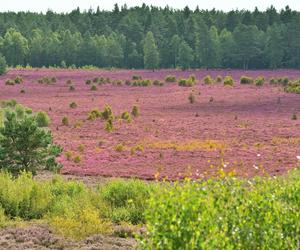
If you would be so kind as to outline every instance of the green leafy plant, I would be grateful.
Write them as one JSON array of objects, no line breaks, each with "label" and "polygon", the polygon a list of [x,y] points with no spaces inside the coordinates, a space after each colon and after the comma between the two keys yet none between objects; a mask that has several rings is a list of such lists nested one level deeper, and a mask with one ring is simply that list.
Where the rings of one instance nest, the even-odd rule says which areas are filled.
[{"label": "green leafy plant", "polygon": [[36,121],[38,126],[41,127],[48,127],[50,123],[50,119],[46,112],[42,111],[40,111],[36,113],[35,118]]},{"label": "green leafy plant", "polygon": [[25,116],[21,119],[18,119],[15,112],[7,112],[3,127],[0,128],[0,168],[8,171],[16,175],[25,170],[36,174],[38,169],[46,169],[58,171],[61,167],[60,164],[56,163],[55,158],[61,153],[61,149],[58,145],[54,144],[52,135],[50,131],[46,131],[38,126],[36,122],[36,117],[32,116]]},{"label": "green leafy plant", "polygon": [[134,105],[132,109],[131,113],[133,117],[138,117],[140,115],[140,111],[138,106],[136,105]]}]

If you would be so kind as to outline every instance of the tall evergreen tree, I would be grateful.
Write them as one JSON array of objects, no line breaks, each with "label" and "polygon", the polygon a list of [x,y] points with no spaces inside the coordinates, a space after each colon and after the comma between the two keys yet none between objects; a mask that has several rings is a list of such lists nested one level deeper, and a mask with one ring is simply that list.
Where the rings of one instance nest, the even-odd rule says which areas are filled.
[{"label": "tall evergreen tree", "polygon": [[156,69],[159,65],[159,54],[153,34],[150,30],[145,37],[144,46],[144,64],[145,68],[150,69]]}]

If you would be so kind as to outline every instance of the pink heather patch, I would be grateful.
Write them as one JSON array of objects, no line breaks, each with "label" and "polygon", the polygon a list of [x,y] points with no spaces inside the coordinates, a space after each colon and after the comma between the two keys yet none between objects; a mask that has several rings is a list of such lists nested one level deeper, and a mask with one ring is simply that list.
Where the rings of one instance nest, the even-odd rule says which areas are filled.
[{"label": "pink heather patch", "polygon": [[[51,127],[56,141],[64,147],[64,152],[69,151],[81,156],[81,163],[75,163],[62,155],[58,161],[64,164],[63,173],[83,175],[96,175],[130,177],[134,176],[145,179],[152,179],[156,176],[177,179],[190,174],[195,178],[211,176],[218,173],[220,166],[241,176],[251,176],[259,174],[281,174],[299,164],[300,133],[300,120],[292,120],[291,115],[295,112],[300,113],[300,95],[284,93],[280,87],[272,86],[267,83],[261,87],[239,84],[241,74],[253,77],[263,76],[267,79],[273,77],[300,78],[300,70],[261,71],[219,70],[207,71],[203,70],[191,71],[160,70],[155,72],[143,70],[139,71],[128,70],[110,71],[52,70],[12,70],[6,75],[0,77],[1,90],[0,99],[15,99],[20,103],[31,108],[35,111],[42,110],[47,111],[52,121]],[[103,85],[97,87],[98,91],[90,91],[91,86],[85,84],[85,80],[97,77],[109,77],[113,80],[130,80],[133,74],[140,75],[144,78],[163,80],[167,75],[175,75],[179,78],[194,74],[198,80],[209,74],[213,77],[231,75],[235,80],[234,88],[226,87],[220,84],[206,86],[199,83],[192,88],[180,87],[175,83],[168,83],[161,87],[138,87]],[[104,122],[100,120],[86,121],[87,113],[94,108],[103,109],[105,104],[110,104],[115,115],[120,116],[123,111],[131,111],[133,105],[139,105],[141,115],[130,123],[115,121],[115,130],[111,133],[104,131]],[[25,79],[23,84],[12,86],[5,86],[5,80],[20,75]],[[44,76],[57,77],[57,83],[53,85],[37,84],[37,80]],[[190,104],[187,97],[194,88],[195,104]],[[68,79],[72,80],[76,91],[69,91],[69,87],[66,83]],[[131,152],[136,145],[143,145],[144,151]],[[62,126],[62,117],[68,117],[70,126]],[[119,152],[114,149],[117,144],[124,144],[124,149]],[[74,101],[79,107],[73,109],[68,106]],[[81,126],[74,128],[75,122],[82,122]],[[85,145],[81,153],[78,149],[78,145]],[[20,89],[25,89],[25,93],[20,93]]]}]

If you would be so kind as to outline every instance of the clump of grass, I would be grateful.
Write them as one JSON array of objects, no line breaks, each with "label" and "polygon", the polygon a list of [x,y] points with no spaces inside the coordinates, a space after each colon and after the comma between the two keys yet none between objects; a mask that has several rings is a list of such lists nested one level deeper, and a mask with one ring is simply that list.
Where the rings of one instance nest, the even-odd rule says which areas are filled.
[{"label": "clump of grass", "polygon": [[292,115],[292,120],[297,120],[298,118],[296,113],[294,112]]},{"label": "clump of grass", "polygon": [[69,91],[75,91],[75,87],[72,83],[69,87]]},{"label": "clump of grass", "polygon": [[230,76],[226,76],[224,79],[224,86],[233,86],[234,82],[232,77]]},{"label": "clump of grass", "polygon": [[77,108],[77,104],[75,102],[71,102],[73,103],[70,103],[69,107],[73,109]]},{"label": "clump of grass", "polygon": [[216,78],[216,80],[215,80],[217,83],[221,83],[223,79],[222,76],[218,75]]},{"label": "clump of grass", "polygon": [[93,84],[91,87],[91,91],[97,91],[97,86]]},{"label": "clump of grass", "polygon": [[88,114],[88,118],[86,119],[90,120],[94,120],[98,118],[101,118],[101,113],[99,109],[92,109]]},{"label": "clump of grass", "polygon": [[16,76],[14,79],[14,83],[17,84],[19,84],[23,83],[23,78],[20,76]]},{"label": "clump of grass", "polygon": [[155,86],[163,86],[164,84],[164,83],[158,80],[153,80],[152,84]]},{"label": "clump of grass", "polygon": [[11,86],[15,85],[15,82],[11,79],[7,79],[5,83],[5,85]]},{"label": "clump of grass", "polygon": [[141,144],[139,144],[131,148],[131,155],[137,154],[135,153],[137,152],[144,152],[144,150],[145,150],[143,145]]},{"label": "clump of grass", "polygon": [[83,153],[85,149],[85,146],[83,144],[79,144],[81,145],[78,145],[77,150],[81,153]]},{"label": "clump of grass", "polygon": [[122,119],[130,123],[132,119],[131,120],[131,116],[129,112],[127,111],[123,112],[121,115],[121,119]]},{"label": "clump of grass", "polygon": [[255,85],[258,86],[262,86],[264,84],[265,80],[265,78],[261,76],[259,77],[257,77],[255,81]]},{"label": "clump of grass", "polygon": [[55,77],[51,77],[45,76],[43,77],[39,79],[38,78],[38,83],[43,84],[52,84],[56,83],[57,79]]},{"label": "clump of grass", "polygon": [[179,86],[187,87],[191,87],[195,85],[196,81],[196,79],[192,74],[189,78],[185,79],[183,79],[183,78],[179,80]]},{"label": "clump of grass", "polygon": [[120,152],[124,151],[125,148],[123,144],[121,143],[119,144],[117,144],[114,148],[114,149],[116,152]]},{"label": "clump of grass", "polygon": [[67,126],[69,126],[69,121],[68,116],[67,118],[66,116],[62,118],[62,125]]},{"label": "clump of grass", "polygon": [[193,92],[191,92],[188,97],[189,102],[192,104],[195,102],[195,96]]},{"label": "clump of grass", "polygon": [[69,85],[73,84],[73,81],[70,79],[69,78],[66,82],[67,85]]},{"label": "clump of grass", "polygon": [[35,120],[36,120],[38,126],[41,127],[48,127],[50,123],[50,119],[46,112],[40,111],[41,112],[37,112],[35,116]]},{"label": "clump of grass", "polygon": [[80,155],[76,155],[73,159],[74,163],[78,164],[81,163],[82,160]]},{"label": "clump of grass", "polygon": [[177,80],[176,76],[172,75],[167,75],[165,78],[165,82],[176,82]]},{"label": "clump of grass", "polygon": [[138,117],[140,115],[140,111],[138,106],[136,105],[134,105],[132,109],[131,113],[133,117]]},{"label": "clump of grass", "polygon": [[252,77],[245,76],[241,76],[240,81],[241,84],[252,84],[254,81]]},{"label": "clump of grass", "polygon": [[70,161],[72,159],[73,155],[74,154],[70,151],[66,151],[64,154],[68,161]]},{"label": "clump of grass", "polygon": [[88,80],[87,79],[85,83],[87,84],[85,85],[91,85],[92,81],[89,79]]},{"label": "clump of grass", "polygon": [[105,130],[108,132],[112,132],[114,129],[113,123],[113,119],[111,118],[110,118],[106,121],[105,126]]},{"label": "clump of grass", "polygon": [[138,75],[133,75],[132,78],[132,80],[142,80],[142,76]]},{"label": "clump of grass", "polygon": [[214,81],[213,80],[211,76],[209,75],[208,75],[203,78],[203,82],[208,85],[213,84]]}]

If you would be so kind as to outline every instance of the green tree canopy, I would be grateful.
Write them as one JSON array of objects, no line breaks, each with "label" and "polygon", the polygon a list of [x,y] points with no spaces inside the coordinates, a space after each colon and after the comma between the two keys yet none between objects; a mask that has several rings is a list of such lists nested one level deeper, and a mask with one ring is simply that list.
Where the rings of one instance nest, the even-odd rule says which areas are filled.
[{"label": "green tree canopy", "polygon": [[144,64],[145,68],[149,69],[153,69],[153,70],[159,66],[159,54],[155,40],[152,32],[150,30],[145,37],[144,46]]}]

